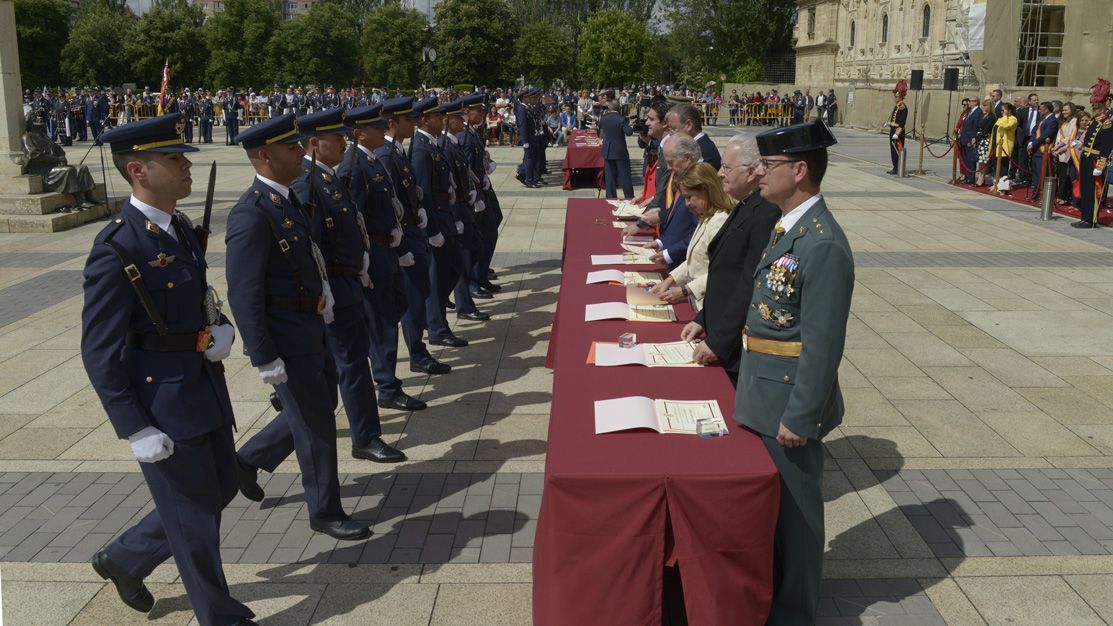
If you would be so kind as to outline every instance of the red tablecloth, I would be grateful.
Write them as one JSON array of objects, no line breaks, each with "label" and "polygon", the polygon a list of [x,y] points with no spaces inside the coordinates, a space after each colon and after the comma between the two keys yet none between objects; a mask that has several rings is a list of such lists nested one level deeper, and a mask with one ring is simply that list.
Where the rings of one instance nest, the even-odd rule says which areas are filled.
[{"label": "red tablecloth", "polygon": [[570,133],[565,157],[562,163],[563,179],[563,189],[570,190],[574,188],[577,180],[590,180],[596,188],[604,188],[604,165],[602,155],[602,142],[595,131],[583,130],[575,130]]},{"label": "red tablecloth", "polygon": [[[591,340],[615,341],[622,332],[635,331],[640,342],[676,340],[682,325],[617,321],[583,322],[585,304],[624,300],[624,288],[613,285],[585,285],[586,273],[592,270],[590,254],[618,253],[620,237],[603,200],[571,199],[568,208],[562,280],[553,332],[554,384],[544,491],[534,551],[534,624],[538,626],[660,624],[662,573],[665,563],[678,563],[683,578],[686,610],[691,624],[764,625],[772,593],[772,543],[779,501],[779,478],[760,438],[732,422],[734,390],[720,368],[598,368],[585,362]],[[729,436],[713,439],[639,431],[594,435],[594,400],[636,395],[673,399],[716,399],[732,428]],[[677,306],[678,319],[691,320],[692,310],[686,306]],[[650,266],[618,266],[644,271]]]}]

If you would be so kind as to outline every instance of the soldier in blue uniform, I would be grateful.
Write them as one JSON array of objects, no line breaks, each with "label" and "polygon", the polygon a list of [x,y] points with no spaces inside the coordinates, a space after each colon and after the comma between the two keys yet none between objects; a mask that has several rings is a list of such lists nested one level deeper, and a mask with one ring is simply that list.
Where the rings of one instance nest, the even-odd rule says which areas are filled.
[{"label": "soldier in blue uniform", "polygon": [[387,121],[383,118],[381,105],[354,108],[348,111],[345,119],[352,127],[353,144],[349,148],[337,172],[347,184],[352,201],[363,214],[370,245],[370,279],[374,287],[365,291],[371,347],[370,356],[373,376],[378,388],[379,407],[407,411],[424,410],[428,405],[402,392],[402,382],[396,375],[399,323],[407,306],[404,280],[400,263],[414,264],[414,256],[404,248],[402,223],[407,217],[402,204],[396,197],[390,170],[376,153],[384,144]]},{"label": "soldier in blue uniform", "polygon": [[103,131],[105,125],[109,120],[109,100],[111,93],[109,89],[105,88],[95,98],[94,107],[94,111],[96,118],[96,124],[92,128],[92,132],[94,141],[98,139]]},{"label": "soldier in blue uniform", "polygon": [[[386,165],[396,196],[402,205],[403,255],[398,260],[403,269],[407,305],[401,320],[401,329],[409,351],[411,371],[429,374],[448,374],[452,367],[434,359],[421,339],[426,328],[426,311],[425,302],[430,293],[429,270],[429,244],[425,229],[430,226],[428,211],[421,206],[421,190],[400,142],[414,135],[414,119],[423,114],[416,109],[413,97],[401,97],[385,101],[382,106],[382,115],[389,121],[384,143],[374,153]],[[412,258],[407,259],[404,253],[410,253]]]},{"label": "soldier in blue uniform", "polygon": [[464,145],[471,171],[481,182],[477,193],[476,214],[478,243],[473,262],[474,283],[471,288],[473,297],[489,299],[502,288],[492,282],[494,277],[490,266],[497,244],[499,227],[503,218],[498,199],[490,180],[490,174],[494,172],[497,163],[491,160],[486,148],[486,114],[487,98],[485,94],[472,94],[464,98],[467,112],[467,121]]},{"label": "soldier in blue uniform", "polygon": [[186,143],[193,143],[194,127],[194,117],[196,114],[196,108],[195,101],[187,88],[183,93],[179,106],[179,111],[182,115],[185,123],[184,132],[184,139]]},{"label": "soldier in blue uniform", "polygon": [[[48,97],[45,98],[41,89],[35,89],[33,93],[33,98],[31,102],[32,113],[40,125],[45,129],[51,128],[51,123],[52,105]],[[51,133],[52,138],[53,140],[53,133]]]},{"label": "soldier in blue uniform", "polygon": [[519,93],[515,111],[519,132],[519,141],[523,149],[523,158],[517,169],[516,177],[525,187],[536,188],[541,187],[536,160],[536,149],[537,145],[535,141],[536,129],[534,117],[530,112],[529,103],[532,97],[533,92],[532,88],[524,88]]},{"label": "soldier in blue uniform", "polygon": [[84,115],[89,127],[89,133],[93,136],[94,142],[100,134],[100,127],[102,120],[99,116],[99,111],[97,107],[96,100],[97,96],[95,92],[97,90],[93,90],[86,94],[84,101]]},{"label": "soldier in blue uniform", "polygon": [[481,203],[478,184],[482,181],[472,173],[466,150],[466,143],[464,99],[460,98],[441,107],[445,115],[445,129],[440,139],[440,148],[449,160],[451,174],[454,185],[451,201],[457,248],[455,266],[458,276],[454,287],[455,309],[457,317],[474,321],[488,321],[490,316],[478,310],[471,292],[477,288],[474,265],[474,258],[479,249],[480,240],[476,228],[476,203]]},{"label": "soldier in blue uniform", "polygon": [[284,114],[284,109],[286,106],[286,96],[279,90],[279,86],[275,84],[272,92],[267,99],[270,118],[274,118]]},{"label": "soldier in blue uniform", "polygon": [[198,240],[184,215],[176,211],[176,203],[191,193],[190,162],[182,153],[196,150],[181,143],[179,116],[169,115],[128,124],[104,133],[100,141],[111,144],[114,165],[132,186],[132,195],[117,217],[97,235],[85,267],[81,349],[84,366],[118,437],[127,439],[143,473],[156,508],[95,555],[91,564],[99,576],[112,581],[121,599],[135,611],[149,612],[155,600],[142,580],[172,555],[200,624],[254,624],[252,611],[231,597],[222,569],[219,541],[221,512],[236,493],[233,429],[234,417],[221,360],[229,355],[236,335],[207,284],[205,260]]},{"label": "soldier in blue uniform", "polygon": [[274,386],[282,408],[276,417],[240,448],[237,458],[239,489],[250,500],[261,501],[264,494],[257,482],[257,469],[273,472],[289,453],[290,439],[298,460],[311,529],[340,540],[359,540],[371,535],[367,525],[349,517],[342,508],[338,484],[335,416],[328,402],[331,396],[326,375],[325,324],[333,321],[334,303],[321,254],[314,241],[314,218],[290,187],[300,174],[304,156],[295,116],[287,114],[254,125],[239,136],[257,175],[229,214],[226,238],[229,301],[243,335],[246,352],[264,383]]},{"label": "soldier in blue uniform", "polygon": [[208,91],[204,90],[198,102],[198,111],[201,139],[201,143],[208,144],[212,144],[212,134],[215,109],[213,101]]},{"label": "soldier in blue uniform", "polygon": [[51,129],[51,133],[52,139],[59,140],[62,146],[71,146],[73,141],[74,133],[74,127],[71,108],[71,105],[64,93],[60,93],[57,99],[52,102]]},{"label": "soldier in blue uniform", "polygon": [[226,131],[226,145],[234,145],[237,141],[239,122],[238,112],[241,108],[240,100],[236,95],[233,87],[229,87],[226,91],[225,98],[222,103],[223,113]]},{"label": "soldier in blue uniform", "polygon": [[88,87],[81,89],[80,94],[75,97],[71,104],[73,123],[75,132],[74,137],[80,141],[87,141],[88,136],[87,129],[87,112],[91,110],[88,93]]},{"label": "soldier in blue uniform", "polygon": [[429,343],[440,346],[461,347],[467,346],[468,342],[455,336],[449,328],[445,311],[449,297],[459,277],[455,221],[452,211],[452,195],[454,191],[449,160],[437,143],[444,128],[444,114],[435,96],[415,103],[414,109],[421,112],[420,126],[416,130],[410,149],[411,163],[416,180],[422,192],[419,201],[428,218],[426,232],[430,248],[429,279],[430,289],[425,301],[425,309]]}]

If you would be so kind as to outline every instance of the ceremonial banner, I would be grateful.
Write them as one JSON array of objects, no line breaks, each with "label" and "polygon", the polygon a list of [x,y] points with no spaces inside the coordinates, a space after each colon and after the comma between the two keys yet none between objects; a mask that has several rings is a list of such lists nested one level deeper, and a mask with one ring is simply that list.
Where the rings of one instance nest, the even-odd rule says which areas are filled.
[{"label": "ceremonial banner", "polygon": [[157,115],[161,116],[164,112],[163,105],[165,95],[168,88],[169,78],[168,57],[164,63],[164,67],[162,75],[162,79],[157,110]]}]

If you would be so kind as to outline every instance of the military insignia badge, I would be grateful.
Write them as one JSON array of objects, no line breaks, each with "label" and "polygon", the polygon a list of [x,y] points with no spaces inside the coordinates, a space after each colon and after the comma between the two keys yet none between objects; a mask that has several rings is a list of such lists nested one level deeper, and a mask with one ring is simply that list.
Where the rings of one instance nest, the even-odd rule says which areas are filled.
[{"label": "military insignia badge", "polygon": [[331,182],[332,180],[332,176],[324,172],[321,173],[322,179],[326,182]]},{"label": "military insignia badge", "polygon": [[175,125],[175,130],[176,134],[181,135],[185,132],[185,123],[184,119],[179,119]]},{"label": "military insignia badge", "polygon": [[148,265],[153,268],[156,267],[165,267],[176,259],[174,255],[168,255],[162,252],[160,252],[154,260],[148,261]]},{"label": "military insignia badge", "polygon": [[281,204],[281,197],[278,193],[274,192],[270,192],[270,197],[271,201],[275,204]]},{"label": "military insignia badge", "polygon": [[342,192],[338,191],[336,191],[333,195],[334,200],[338,201],[342,199]]},{"label": "military insignia badge", "polygon": [[767,304],[763,303],[759,305],[758,310],[761,318],[767,321],[772,318],[772,312],[770,308]]},{"label": "military insignia badge", "polygon": [[293,220],[287,217],[288,218],[284,218],[282,222],[282,226],[287,229],[291,229],[292,228],[294,224]]},{"label": "military insignia badge", "polygon": [[145,225],[146,230],[154,234],[158,234],[160,232],[160,228],[152,222],[148,220]]},{"label": "military insignia badge", "polygon": [[795,321],[794,316],[786,310],[778,310],[772,314],[772,323],[779,328],[789,328]]}]

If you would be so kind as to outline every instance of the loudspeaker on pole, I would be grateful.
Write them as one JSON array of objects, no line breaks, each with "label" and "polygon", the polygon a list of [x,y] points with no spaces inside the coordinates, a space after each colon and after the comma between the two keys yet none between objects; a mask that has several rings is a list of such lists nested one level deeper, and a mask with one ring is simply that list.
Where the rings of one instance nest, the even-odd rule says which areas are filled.
[{"label": "loudspeaker on pole", "polygon": [[949,67],[944,69],[944,89],[948,91],[958,91],[958,82],[959,68],[955,67]]},{"label": "loudspeaker on pole", "polygon": [[910,90],[922,90],[923,86],[923,70],[917,69],[911,70]]}]

